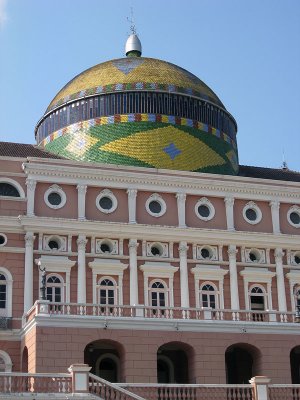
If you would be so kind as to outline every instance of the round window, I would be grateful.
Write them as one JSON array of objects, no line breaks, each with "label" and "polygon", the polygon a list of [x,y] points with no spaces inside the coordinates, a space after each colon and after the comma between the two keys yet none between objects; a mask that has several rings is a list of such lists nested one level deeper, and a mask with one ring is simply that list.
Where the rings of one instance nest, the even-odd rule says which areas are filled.
[{"label": "round window", "polygon": [[261,221],[262,217],[262,213],[259,207],[252,201],[251,201],[245,205],[243,209],[243,216],[246,221],[250,224],[257,224]]},{"label": "round window", "polygon": [[155,214],[159,214],[160,213],[162,209],[161,205],[158,201],[154,201],[154,200],[149,203],[149,208],[151,212]]},{"label": "round window", "polygon": [[110,210],[112,208],[113,204],[112,198],[108,197],[105,196],[100,198],[99,203],[100,207],[105,210]]},{"label": "round window", "polygon": [[60,247],[60,242],[59,244],[58,240],[51,239],[50,241],[49,239],[48,246],[51,250],[58,250]]},{"label": "round window", "polygon": [[7,240],[6,236],[5,236],[2,234],[0,234],[0,246],[4,246],[6,244]]},{"label": "round window", "polygon": [[195,212],[198,218],[204,221],[208,221],[212,219],[214,217],[215,213],[215,209],[212,203],[207,198],[203,197],[195,204]]},{"label": "round window", "polygon": [[253,262],[257,261],[257,256],[254,252],[250,252],[249,255],[249,259]]},{"label": "round window", "polygon": [[109,253],[111,252],[111,248],[110,248],[109,244],[105,243],[101,243],[101,244],[100,248],[101,252],[105,253]]},{"label": "round window", "polygon": [[207,259],[211,257],[211,253],[210,253],[209,249],[205,248],[202,248],[201,251],[201,256],[203,259]]},{"label": "round window", "polygon": [[210,211],[208,206],[204,205],[200,205],[198,208],[198,212],[200,216],[207,218],[210,214]]},{"label": "round window", "polygon": [[159,217],[165,214],[166,210],[166,204],[163,198],[158,194],[152,194],[147,200],[145,206],[146,209],[149,214],[154,217]]},{"label": "round window", "polygon": [[59,193],[55,192],[51,192],[48,196],[48,200],[51,205],[56,206],[60,205],[62,201],[61,195]]},{"label": "round window", "polygon": [[66,195],[64,191],[57,185],[53,185],[47,189],[44,195],[44,200],[48,207],[52,208],[53,209],[58,209],[63,207],[66,203]]},{"label": "round window", "polygon": [[298,225],[300,224],[300,214],[294,211],[295,212],[291,212],[290,215],[290,219],[293,224]]},{"label": "round window", "polygon": [[296,264],[300,264],[300,256],[299,255],[295,255],[294,259]]},{"label": "round window", "polygon": [[156,246],[152,246],[151,249],[151,254],[154,256],[160,256],[161,254],[161,250]]},{"label": "round window", "polygon": [[113,193],[109,190],[105,189],[97,196],[96,201],[96,205],[99,210],[103,213],[107,213],[106,214],[114,212],[116,209],[118,204],[117,199]]}]

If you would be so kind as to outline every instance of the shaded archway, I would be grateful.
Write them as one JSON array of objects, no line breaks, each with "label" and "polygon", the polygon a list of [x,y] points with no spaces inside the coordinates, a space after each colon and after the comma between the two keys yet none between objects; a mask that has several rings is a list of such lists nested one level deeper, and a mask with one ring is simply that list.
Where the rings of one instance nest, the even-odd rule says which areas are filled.
[{"label": "shaded archway", "polygon": [[260,366],[261,354],[259,350],[255,347],[249,344],[239,343],[240,344],[235,344],[227,348],[225,355],[226,371],[226,379],[228,384],[248,384],[250,379],[254,376],[261,375],[260,370]]},{"label": "shaded archway", "polygon": [[28,373],[28,350],[26,346],[25,346],[23,350],[22,357],[22,364],[21,362],[22,368],[22,372],[27,373]]},{"label": "shaded archway", "polygon": [[290,364],[291,376],[292,384],[300,384],[300,346],[297,346],[293,348],[290,353]]},{"label": "shaded archway", "polygon": [[193,348],[184,343],[178,342],[170,342],[159,347],[157,354],[157,383],[174,383],[185,384],[191,382],[190,376],[191,372],[191,366],[194,354]]},{"label": "shaded archway", "polygon": [[123,347],[117,342],[106,340],[99,340],[90,343],[85,347],[84,354],[84,362],[92,367],[91,372],[92,373],[102,378],[111,382],[120,382],[122,377],[121,368],[121,359],[123,355]]}]

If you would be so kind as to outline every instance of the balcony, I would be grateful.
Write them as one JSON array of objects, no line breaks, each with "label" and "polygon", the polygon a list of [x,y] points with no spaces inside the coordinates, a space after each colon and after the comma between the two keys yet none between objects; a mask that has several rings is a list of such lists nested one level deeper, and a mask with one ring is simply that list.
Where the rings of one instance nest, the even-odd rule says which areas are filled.
[{"label": "balcony", "polygon": [[185,325],[185,327],[198,325],[207,326],[212,323],[214,328],[223,326],[239,326],[239,329],[247,329],[251,327],[263,327],[270,326],[277,327],[290,325],[291,329],[298,329],[299,325],[295,324],[296,320],[296,315],[291,312],[263,311],[217,309],[207,309],[164,307],[130,306],[108,306],[96,304],[64,303],[54,303],[38,300],[23,318],[23,327],[35,318],[47,317],[51,316],[51,321],[67,321],[74,318],[81,319],[82,323],[97,323],[99,327],[107,328],[109,324],[116,322],[121,322],[133,324],[142,322],[146,329],[147,323],[152,324],[156,322],[158,329],[164,326],[171,326],[178,331],[181,326]]}]

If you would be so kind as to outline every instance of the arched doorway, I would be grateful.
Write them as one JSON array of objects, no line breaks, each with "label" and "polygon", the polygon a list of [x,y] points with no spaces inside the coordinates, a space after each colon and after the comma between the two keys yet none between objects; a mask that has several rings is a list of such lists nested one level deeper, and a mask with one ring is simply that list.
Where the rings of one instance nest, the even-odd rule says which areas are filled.
[{"label": "arched doorway", "polygon": [[123,352],[122,346],[116,342],[103,340],[99,340],[89,343],[86,347],[84,353],[84,362],[92,367],[91,372],[92,373],[102,378],[111,382],[121,382],[121,356]]},{"label": "arched doorway", "polygon": [[293,348],[290,353],[290,362],[291,376],[292,384],[300,384],[300,346],[297,346]]},{"label": "arched doorway", "polygon": [[189,346],[183,343],[175,342],[171,342],[160,347],[157,352],[157,383],[174,383],[185,384],[190,382],[190,373],[189,368],[193,354],[193,349]]},{"label": "arched doorway", "polygon": [[253,346],[246,344],[238,344],[230,346],[227,350],[225,354],[226,370],[226,374],[227,384],[248,384],[250,379],[254,376],[260,375],[259,370],[259,359],[261,358],[259,350]]},{"label": "arched doorway", "polygon": [[28,350],[26,346],[25,346],[23,350],[22,357],[22,372],[27,373],[28,373]]}]

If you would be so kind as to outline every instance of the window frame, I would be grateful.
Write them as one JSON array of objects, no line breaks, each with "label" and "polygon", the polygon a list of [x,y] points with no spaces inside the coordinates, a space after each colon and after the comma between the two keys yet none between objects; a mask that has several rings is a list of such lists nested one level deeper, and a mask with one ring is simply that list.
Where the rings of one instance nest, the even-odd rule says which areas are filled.
[{"label": "window frame", "polygon": [[[67,197],[65,193],[62,188],[58,185],[55,185],[57,184],[51,186],[45,191],[44,196],[44,200],[47,206],[52,209],[56,210],[64,207],[67,201]],[[49,202],[48,198],[51,193],[58,193],[61,197],[61,203],[58,205],[53,205]]]},{"label": "window frame", "polygon": [[[215,214],[215,208],[211,202],[210,200],[205,197],[201,197],[196,203],[194,208],[196,216],[201,220],[205,221],[209,221],[214,218]],[[209,214],[207,217],[201,216],[201,215],[198,210],[199,207],[203,205],[206,206],[209,210]]]},{"label": "window frame", "polygon": [[2,200],[4,199],[13,200],[17,200],[24,199],[26,198],[24,189],[22,187],[18,182],[10,178],[4,177],[0,177],[0,184],[3,183],[4,183],[8,184],[12,186],[18,191],[19,195],[20,196],[6,196],[0,195],[0,199]]},{"label": "window frame", "polygon": [[[200,286],[198,290],[199,302],[201,308],[204,309],[211,309],[215,310],[220,308],[220,293],[217,287],[213,282],[209,281],[204,281]],[[214,295],[215,301],[215,306],[214,308],[209,306],[205,307],[203,305],[203,295],[207,295],[209,297],[210,295]],[[206,286],[211,286],[213,289],[213,291],[204,290],[203,288]],[[210,304],[210,300],[209,298],[209,302]]]},{"label": "window frame", "polygon": [[289,224],[295,228],[300,228],[300,221],[298,225],[294,223],[293,222],[290,217],[291,214],[293,213],[297,213],[299,216],[300,218],[300,207],[296,205],[292,205],[294,206],[290,207],[287,213],[287,220]]},{"label": "window frame", "polygon": [[[255,202],[251,201],[250,201],[243,207],[243,211],[242,212],[244,220],[248,223],[252,225],[255,225],[262,221],[262,212],[258,205]],[[247,210],[250,210],[248,209],[253,209],[256,213],[257,218],[254,220],[250,220],[246,215]]]},{"label": "window frame", "polygon": [[[163,199],[161,195],[157,193],[154,193],[150,195],[146,201],[145,206],[147,213],[152,216],[158,218],[162,216],[166,213],[167,208],[165,200]],[[155,213],[151,211],[150,207],[150,203],[153,201],[157,201],[160,205],[161,206],[161,210],[159,213]]]},{"label": "window frame", "polygon": [[[108,189],[104,189],[97,195],[96,200],[96,206],[98,210],[105,214],[109,214],[112,213],[117,209],[118,205],[118,201],[116,197],[112,191]],[[112,202],[112,207],[109,209],[105,209],[100,206],[100,200],[104,197],[109,197]]]}]

